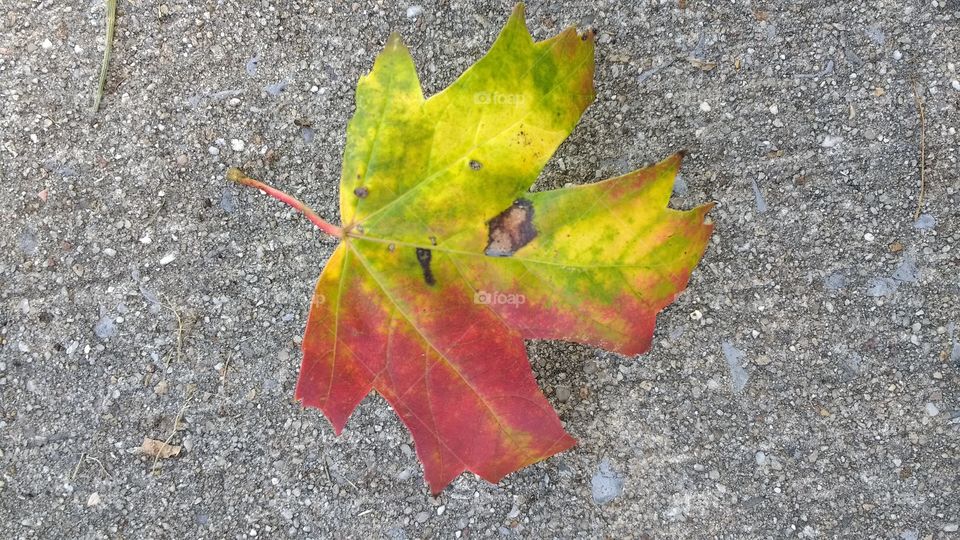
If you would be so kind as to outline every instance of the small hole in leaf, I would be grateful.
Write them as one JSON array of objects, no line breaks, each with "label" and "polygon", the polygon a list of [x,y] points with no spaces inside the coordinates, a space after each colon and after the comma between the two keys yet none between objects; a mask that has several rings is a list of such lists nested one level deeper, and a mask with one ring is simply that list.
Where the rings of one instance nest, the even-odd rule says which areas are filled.
[{"label": "small hole in leaf", "polygon": [[358,198],[363,199],[367,197],[369,193],[369,192],[368,188],[364,187],[361,186],[354,189],[354,193]]},{"label": "small hole in leaf", "polygon": [[482,165],[479,161],[473,160],[472,159],[469,163],[470,168],[475,171],[482,169]]}]

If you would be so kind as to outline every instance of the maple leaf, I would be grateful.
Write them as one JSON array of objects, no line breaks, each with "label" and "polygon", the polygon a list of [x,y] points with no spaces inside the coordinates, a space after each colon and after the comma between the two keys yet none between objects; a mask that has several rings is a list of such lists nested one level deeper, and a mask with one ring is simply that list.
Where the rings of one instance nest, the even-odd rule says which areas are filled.
[{"label": "maple leaf", "polygon": [[443,92],[424,100],[411,55],[397,34],[392,34],[371,71],[358,82],[355,113],[349,125],[340,188],[341,228],[328,224],[302,203],[233,169],[229,178],[263,190],[298,209],[325,232],[342,239],[318,279],[303,342],[303,360],[295,394],[304,405],[321,409],[339,435],[353,410],[372,389],[384,396],[410,431],[432,493],[437,493],[467,469],[491,482],[576,444],[535,382],[525,350],[524,339],[564,339],[630,355],[645,352],[650,346],[657,313],[676,298],[705,250],[713,225],[704,222],[711,203],[686,212],[666,208],[682,155],[677,154],[653,166],[596,183],[548,191],[528,192],[541,170],[593,100],[594,36],[571,28],[548,40],[533,42],[519,4],[489,52]]}]

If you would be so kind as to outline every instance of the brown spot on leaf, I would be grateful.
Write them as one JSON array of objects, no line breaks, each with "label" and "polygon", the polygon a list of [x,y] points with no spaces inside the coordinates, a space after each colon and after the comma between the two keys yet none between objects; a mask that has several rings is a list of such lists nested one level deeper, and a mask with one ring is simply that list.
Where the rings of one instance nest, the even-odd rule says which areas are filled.
[{"label": "brown spot on leaf", "polygon": [[511,256],[519,249],[527,244],[535,238],[537,234],[532,222],[534,213],[532,202],[525,199],[517,199],[511,206],[488,222],[488,244],[485,250],[486,256],[504,257]]},{"label": "brown spot on leaf", "polygon": [[476,171],[481,169],[482,168],[482,164],[478,161],[474,160],[470,160],[469,165],[472,170]]},{"label": "brown spot on leaf", "polygon": [[431,286],[435,284],[435,279],[432,273],[432,270],[430,265],[432,256],[431,250],[423,248],[416,248],[416,254],[419,265],[420,264],[422,271],[424,280],[427,285]]},{"label": "brown spot on leaf", "polygon": [[393,243],[389,243],[387,249],[388,247],[388,251],[392,253],[393,252],[395,251],[395,244]]},{"label": "brown spot on leaf", "polygon": [[366,198],[368,196],[369,192],[368,188],[362,186],[354,189],[353,193],[359,198],[362,199]]}]

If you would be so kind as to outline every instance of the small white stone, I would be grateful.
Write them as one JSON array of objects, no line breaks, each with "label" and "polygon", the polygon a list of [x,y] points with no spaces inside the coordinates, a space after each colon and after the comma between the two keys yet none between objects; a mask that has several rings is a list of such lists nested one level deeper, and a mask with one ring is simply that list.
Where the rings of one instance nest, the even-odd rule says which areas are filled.
[{"label": "small white stone", "polygon": [[97,492],[94,492],[89,495],[86,504],[89,507],[97,506],[101,502],[101,498]]},{"label": "small white stone", "polygon": [[159,260],[159,265],[164,266],[172,262],[176,259],[177,255],[174,253],[169,253]]},{"label": "small white stone", "polygon": [[215,156],[219,154],[219,150],[220,149],[215,146],[211,146],[207,149],[210,154]]},{"label": "small white stone", "polygon": [[235,98],[231,98],[228,102],[229,106],[234,107],[238,106],[241,102],[242,101],[238,98],[234,97]]},{"label": "small white stone", "polygon": [[863,237],[866,241],[870,242],[874,241],[875,237],[873,234],[868,232],[869,233],[865,233]]},{"label": "small white stone", "polygon": [[898,60],[902,59],[902,54],[899,50],[895,50],[892,55],[894,59],[894,60]]},{"label": "small white stone", "polygon": [[238,139],[231,139],[231,148],[235,151],[240,152],[244,150],[245,146],[245,141]]},{"label": "small white stone", "polygon": [[952,88],[957,91],[960,92],[960,80],[952,80],[951,83]]},{"label": "small white stone", "polygon": [[701,111],[706,112],[710,112],[712,109],[711,105],[707,102],[705,101],[701,103],[699,107]]},{"label": "small white stone", "polygon": [[826,135],[821,143],[821,146],[827,148],[831,148],[835,147],[843,141],[842,137],[831,135]]},{"label": "small white stone", "polygon": [[938,407],[933,403],[927,403],[925,407],[926,411],[929,416],[934,417],[938,416],[940,412]]},{"label": "small white stone", "polygon": [[769,109],[771,113],[775,115],[779,113],[779,109],[777,105],[775,104],[773,105],[771,105]]},{"label": "small white stone", "polygon": [[53,46],[52,42],[49,39],[45,39],[41,44],[41,46],[44,50],[48,50],[52,48]]},{"label": "small white stone", "polygon": [[114,257],[117,253],[115,249],[111,248],[104,248],[102,251],[104,254],[110,257]]},{"label": "small white stone", "polygon": [[410,5],[406,10],[406,17],[410,19],[414,19],[420,16],[423,12],[423,8],[419,5]]},{"label": "small white stone", "polygon": [[438,515],[442,515],[445,511],[445,505],[442,505],[437,508],[437,513]]}]

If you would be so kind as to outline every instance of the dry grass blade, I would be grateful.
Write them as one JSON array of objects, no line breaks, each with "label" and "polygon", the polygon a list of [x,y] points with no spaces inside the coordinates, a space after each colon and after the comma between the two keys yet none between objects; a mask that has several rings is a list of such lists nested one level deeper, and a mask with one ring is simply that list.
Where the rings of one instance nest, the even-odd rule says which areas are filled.
[{"label": "dry grass blade", "polygon": [[190,396],[188,395],[174,420],[172,428],[167,438],[161,443],[163,444],[157,446],[156,451],[151,469],[154,473],[158,472],[157,464],[161,456],[162,450],[172,446],[170,443],[176,434],[178,426],[190,401]]},{"label": "dry grass blade", "polygon": [[106,5],[106,31],[105,48],[100,73],[98,85],[92,110],[94,114],[99,110],[103,95],[110,61],[115,31],[116,21],[116,10],[117,0],[107,0]]}]

